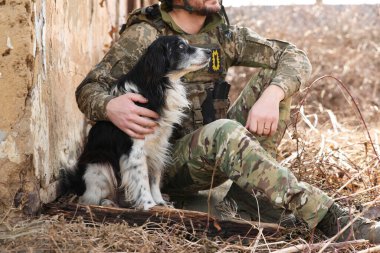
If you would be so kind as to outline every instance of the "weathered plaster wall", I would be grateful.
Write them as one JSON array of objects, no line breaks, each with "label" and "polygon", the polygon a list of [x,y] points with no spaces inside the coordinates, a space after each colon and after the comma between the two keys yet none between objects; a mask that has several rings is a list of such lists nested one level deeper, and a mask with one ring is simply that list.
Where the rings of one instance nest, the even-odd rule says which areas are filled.
[{"label": "weathered plaster wall", "polygon": [[30,189],[34,188],[33,172],[31,168],[32,143],[30,133],[30,114],[31,116],[29,93],[32,87],[33,65],[32,47],[33,33],[31,17],[32,15],[32,9],[31,1],[18,1],[0,0],[0,85],[1,89],[0,94],[0,182],[0,210],[12,204],[15,193],[22,185]]},{"label": "weathered plaster wall", "polygon": [[111,26],[116,26],[125,16],[125,7],[117,0],[110,1],[84,0],[79,1],[71,0],[52,1],[48,0],[0,0],[0,119],[0,210],[11,205],[15,196],[18,201],[28,201],[29,212],[33,212],[39,204],[40,198],[44,203],[55,198],[55,190],[59,169],[73,165],[87,128],[87,124],[77,107],[74,95],[76,87],[94,64],[100,60],[111,41],[109,33]]}]

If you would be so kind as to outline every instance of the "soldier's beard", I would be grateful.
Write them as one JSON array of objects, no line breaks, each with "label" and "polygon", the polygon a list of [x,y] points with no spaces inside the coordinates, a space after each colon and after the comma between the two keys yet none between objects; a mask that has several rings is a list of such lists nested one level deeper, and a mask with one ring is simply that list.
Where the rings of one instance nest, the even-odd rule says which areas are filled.
[{"label": "soldier's beard", "polygon": [[217,6],[213,7],[203,7],[198,9],[194,9],[192,12],[202,16],[206,16],[211,14],[218,13],[221,9],[221,7],[220,6]]},{"label": "soldier's beard", "polygon": [[212,2],[204,3],[208,0],[204,0],[203,3],[197,2],[198,1],[192,2],[194,1],[188,1],[189,4],[192,9],[190,12],[191,13],[197,14],[202,16],[206,16],[210,14],[218,13],[221,9],[221,7],[219,3],[217,3],[217,0],[215,0]]}]

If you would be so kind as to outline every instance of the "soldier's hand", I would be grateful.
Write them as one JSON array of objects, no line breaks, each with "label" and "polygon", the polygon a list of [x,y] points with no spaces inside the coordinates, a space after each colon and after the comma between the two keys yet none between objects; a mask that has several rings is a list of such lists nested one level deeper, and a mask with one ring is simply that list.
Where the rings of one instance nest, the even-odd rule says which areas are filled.
[{"label": "soldier's hand", "polygon": [[278,126],[279,118],[279,105],[280,101],[284,98],[284,93],[282,89],[278,86],[270,85],[263,93],[253,106],[249,112],[247,121],[245,126],[249,131],[258,135],[271,136],[276,132]]},{"label": "soldier's hand", "polygon": [[136,102],[141,103],[148,103],[147,99],[142,96],[138,94],[132,93],[127,93],[127,94],[120,96],[110,100],[106,107],[107,115],[110,121],[120,129],[126,133],[130,136],[134,138],[140,139],[144,139],[146,134],[150,134],[154,132],[154,128],[159,124],[154,120],[159,118],[159,115],[155,112],[151,110],[139,106],[135,104]]}]

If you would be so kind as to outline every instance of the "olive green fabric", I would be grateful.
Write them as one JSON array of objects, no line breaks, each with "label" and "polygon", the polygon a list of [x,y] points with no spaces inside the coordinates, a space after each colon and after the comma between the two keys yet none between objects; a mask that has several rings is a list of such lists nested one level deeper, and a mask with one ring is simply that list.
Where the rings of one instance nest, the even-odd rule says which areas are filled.
[{"label": "olive green fabric", "polygon": [[203,190],[209,189],[213,180],[213,187],[217,186],[230,179],[241,188],[250,193],[254,192],[267,198],[276,206],[292,211],[296,216],[306,221],[311,228],[315,227],[324,216],[333,201],[322,191],[306,183],[298,181],[290,170],[280,165],[273,157],[276,152],[276,147],[281,140],[289,118],[290,105],[288,100],[283,101],[280,107],[280,122],[276,134],[270,138],[254,135],[247,130],[244,126],[249,110],[257,100],[262,92],[276,74],[272,71],[265,70],[260,72],[252,78],[228,112],[229,119],[217,120],[183,137],[174,144],[172,152],[173,164],[168,168],[166,178],[164,190],[172,194],[188,194]]},{"label": "olive green fabric", "polygon": [[256,137],[238,122],[230,119],[222,119],[213,122],[182,138],[175,143],[173,149],[173,164],[168,168],[165,191],[171,193],[189,193],[209,189],[213,180],[213,187],[219,185],[228,179],[232,180],[241,188],[249,192],[254,191],[267,197],[274,205],[291,211],[297,216],[306,221],[310,227],[315,227],[326,213],[333,201],[324,192],[304,182],[298,182],[290,170],[282,166],[270,155],[263,149]]},{"label": "olive green fabric", "polygon": [[[168,170],[166,190],[191,192],[210,188],[213,171],[215,174],[213,187],[220,184],[229,178],[247,192],[254,190],[265,195],[276,206],[290,210],[314,227],[325,213],[332,202],[323,192],[305,183],[299,182],[289,170],[279,165],[273,156],[285,130],[289,114],[291,97],[310,77],[311,65],[304,52],[287,42],[265,39],[248,28],[226,25],[220,15],[216,14],[207,18],[204,26],[199,33],[193,35],[185,33],[173,21],[168,13],[161,9],[157,16],[147,16],[145,11],[138,10],[131,14],[128,25],[117,41],[99,64],[92,69],[76,90],[76,99],[80,109],[90,120],[108,120],[105,109],[108,102],[113,98],[109,93],[112,87],[123,74],[127,73],[154,40],[160,35],[178,35],[188,40],[191,45],[212,49],[212,59],[209,67],[186,75],[183,79],[192,106],[184,119],[181,133],[185,135],[174,143],[172,152],[173,163]],[[205,99],[207,89],[212,88],[215,82],[224,79],[230,66],[242,66],[262,68],[263,70],[250,81],[235,104],[228,110],[228,119],[218,120],[198,129],[196,123],[199,107]],[[264,89],[270,84],[279,86],[285,93],[285,99],[281,102],[279,127],[275,135],[270,138],[255,136],[243,127],[248,111]]]},{"label": "olive green fabric", "polygon": [[[187,34],[175,25],[169,14],[161,9],[157,17],[147,17],[141,9],[132,13],[128,21],[133,20],[121,35],[119,40],[114,44],[99,64],[92,69],[76,90],[76,99],[80,109],[90,120],[108,120],[105,108],[111,98],[110,93],[111,88],[121,76],[130,70],[149,45],[160,35],[178,35],[188,40],[191,45],[213,49],[217,49],[210,67],[189,74],[184,77],[190,102],[194,96],[198,97],[202,105],[206,95],[206,88],[212,86],[214,82],[225,78],[229,67],[234,66],[245,66],[276,70],[276,75],[272,80],[271,84],[280,86],[284,91],[287,99],[299,90],[300,86],[306,83],[311,73],[311,65],[304,52],[289,43],[276,40],[269,40],[262,37],[253,31],[245,27],[227,26],[219,14],[215,14],[207,18],[203,29],[198,33],[193,35]],[[184,121],[184,128],[193,130],[194,117],[193,110],[188,110],[188,116]],[[164,24],[158,26],[159,22]]]}]

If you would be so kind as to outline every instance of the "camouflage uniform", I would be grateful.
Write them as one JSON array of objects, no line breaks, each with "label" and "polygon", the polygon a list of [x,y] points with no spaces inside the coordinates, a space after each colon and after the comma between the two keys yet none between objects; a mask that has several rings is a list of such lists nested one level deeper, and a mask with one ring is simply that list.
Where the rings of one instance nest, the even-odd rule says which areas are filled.
[{"label": "camouflage uniform", "polygon": [[[105,106],[113,97],[109,94],[111,86],[125,73],[129,70],[152,41],[161,35],[179,35],[188,40],[192,45],[213,49],[211,67],[186,75],[183,79],[187,87],[189,99],[192,103],[192,107],[188,112],[188,117],[184,120],[183,127],[176,132],[182,136],[173,143],[173,163],[168,170],[165,189],[175,192],[192,192],[209,188],[214,173],[214,187],[231,178],[239,187],[249,192],[255,191],[263,194],[275,205],[292,211],[307,222],[310,227],[315,227],[325,214],[332,201],[325,193],[310,185],[298,181],[288,169],[280,166],[272,156],[284,133],[289,115],[291,97],[309,77],[311,69],[310,64],[305,54],[294,46],[286,42],[265,39],[247,28],[226,25],[222,17],[218,14],[207,17],[206,23],[200,32],[194,35],[185,34],[174,22],[166,11],[161,8],[156,16],[143,10],[133,12],[127,23],[127,27],[103,59],[87,76],[77,89],[76,96],[79,107],[91,120],[107,120]],[[228,111],[227,119],[220,119],[202,127],[201,105],[206,98],[207,90],[212,88],[215,81],[224,79],[230,66],[238,66],[259,67],[263,69],[250,80],[237,100]],[[247,131],[244,126],[249,110],[269,84],[281,87],[285,93],[285,99],[281,102],[279,127],[275,135],[269,138],[256,136]],[[221,101],[227,106],[229,100]]]}]

